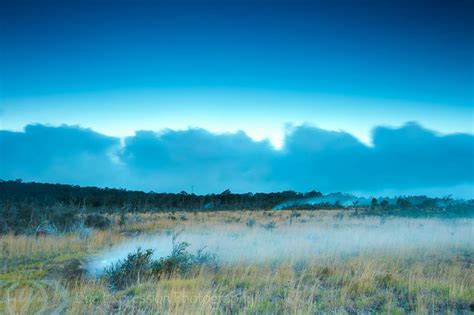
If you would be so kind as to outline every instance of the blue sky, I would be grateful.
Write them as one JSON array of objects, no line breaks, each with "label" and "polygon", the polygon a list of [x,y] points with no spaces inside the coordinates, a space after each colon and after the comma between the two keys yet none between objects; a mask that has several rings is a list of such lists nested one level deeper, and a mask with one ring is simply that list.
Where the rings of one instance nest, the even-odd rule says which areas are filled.
[{"label": "blue sky", "polygon": [[[122,146],[140,130],[160,132],[202,128],[215,135],[242,131],[255,143],[268,139],[270,146],[283,151],[289,135],[301,125],[328,131],[346,132],[365,145],[373,148],[377,126],[391,126],[402,130],[406,122],[415,121],[438,137],[453,134],[473,135],[474,78],[474,26],[472,1],[346,1],[177,1],[75,0],[55,1],[7,0],[0,4],[1,33],[0,38],[0,130],[21,131],[29,124],[59,126],[63,124],[88,128],[106,137],[118,138]],[[298,183],[269,185],[273,188],[306,188]],[[327,187],[357,190],[357,186],[346,188],[341,179]],[[72,180],[63,172],[46,180],[60,181]],[[448,185],[472,185],[472,180],[463,179]],[[392,187],[368,187],[362,189],[393,189]],[[402,191],[403,184],[393,188]]]}]

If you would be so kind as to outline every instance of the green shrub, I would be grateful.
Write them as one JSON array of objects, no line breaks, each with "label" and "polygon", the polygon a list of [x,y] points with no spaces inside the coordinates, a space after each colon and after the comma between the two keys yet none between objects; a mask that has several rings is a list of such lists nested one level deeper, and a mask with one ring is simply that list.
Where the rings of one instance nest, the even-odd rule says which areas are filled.
[{"label": "green shrub", "polygon": [[171,255],[163,257],[158,260],[153,262],[152,266],[152,270],[153,274],[159,277],[166,275],[170,275],[174,273],[181,273],[183,274],[188,272],[192,265],[193,256],[187,252],[187,248],[191,245],[185,242],[175,243],[173,239],[173,247]]},{"label": "green shrub", "polygon": [[218,268],[217,260],[217,256],[215,254],[205,251],[205,247],[201,247],[193,257],[193,264],[206,267],[210,269],[217,270]]},{"label": "green shrub", "polygon": [[110,267],[105,269],[105,275],[111,288],[120,290],[138,282],[142,280],[157,279],[175,274],[187,275],[194,266],[200,267],[204,266],[213,269],[217,269],[217,263],[216,256],[205,251],[204,248],[199,249],[195,255],[190,254],[187,250],[190,244],[185,242],[181,242],[177,243],[173,237],[173,247],[172,252],[169,256],[161,258],[157,260],[152,260],[153,250],[149,249],[143,251],[139,248],[136,253],[129,254],[126,259],[118,262]]},{"label": "green shrub", "polygon": [[163,257],[158,260],[153,262],[152,267],[153,275],[159,278],[177,273],[183,275],[187,275],[192,268],[197,266],[201,267],[204,266],[213,269],[217,269],[217,262],[216,255],[205,251],[204,247],[199,249],[195,255],[190,254],[187,250],[190,244],[186,242],[176,242],[175,238],[173,238],[173,247],[171,255]]},{"label": "green shrub", "polygon": [[134,283],[138,283],[142,279],[148,278],[152,275],[151,271],[153,250],[149,249],[143,251],[139,247],[136,252],[128,255],[126,259],[118,262],[110,267],[105,269],[105,276],[107,279],[111,288],[116,289],[122,289]]}]

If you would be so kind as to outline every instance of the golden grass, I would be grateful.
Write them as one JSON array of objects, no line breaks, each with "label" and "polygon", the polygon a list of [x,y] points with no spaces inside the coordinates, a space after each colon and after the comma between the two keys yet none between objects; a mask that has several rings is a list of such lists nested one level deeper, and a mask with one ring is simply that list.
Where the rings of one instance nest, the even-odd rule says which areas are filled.
[{"label": "golden grass", "polygon": [[279,227],[307,220],[319,226],[349,223],[358,225],[358,219],[378,225],[380,218],[356,218],[338,215],[338,211],[305,212],[300,210],[301,217],[290,223],[291,211],[265,212],[239,211],[241,212],[128,214],[129,223],[124,227],[115,225],[108,231],[93,231],[90,238],[82,240],[75,234],[56,236],[40,236],[5,235],[0,237],[2,269],[0,276],[0,312],[16,314],[50,313],[58,309],[67,314],[152,313],[181,314],[251,314],[378,313],[394,314],[417,313],[468,313],[474,299],[473,247],[463,251],[444,249],[407,249],[394,252],[366,253],[346,257],[334,256],[308,258],[303,261],[287,259],[257,263],[222,263],[217,271],[203,269],[195,270],[187,277],[177,275],[158,281],[144,281],[121,291],[111,291],[102,279],[84,279],[70,283],[59,277],[52,277],[48,272],[51,267],[71,259],[84,258],[128,238],[127,233],[134,232],[151,233],[195,227],[211,228],[224,225],[229,230],[244,225],[249,218],[253,218],[259,225],[274,221]]}]

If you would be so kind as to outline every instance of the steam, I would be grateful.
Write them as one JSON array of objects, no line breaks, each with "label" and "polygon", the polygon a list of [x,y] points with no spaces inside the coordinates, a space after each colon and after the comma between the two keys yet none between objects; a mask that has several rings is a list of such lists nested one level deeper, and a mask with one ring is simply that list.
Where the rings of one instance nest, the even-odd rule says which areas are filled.
[{"label": "steam", "polygon": [[[249,228],[244,225],[221,225],[216,227],[196,226],[190,227],[180,233],[178,240],[191,243],[190,251],[194,252],[203,247],[208,251],[216,254],[220,262],[226,263],[249,262],[260,262],[287,259],[302,259],[312,257],[326,257],[357,254],[372,251],[394,253],[410,249],[450,249],[463,248],[474,249],[473,234],[474,219],[432,219],[394,218],[383,219],[373,218],[341,220],[332,219],[326,222],[288,223],[281,223],[274,229],[270,230],[260,227]],[[139,247],[143,249],[153,248],[155,258],[170,255],[172,247],[172,235],[168,233],[159,233],[155,235],[137,237],[104,251],[89,262],[89,271],[94,274],[100,274],[104,268],[124,258]]]},{"label": "steam", "polygon": [[[340,193],[331,193],[323,195],[309,198],[290,200],[281,203],[274,207],[274,210],[279,210],[296,206],[305,205],[321,205],[325,204],[330,205],[335,205],[337,204],[344,207],[357,206],[370,206],[371,204],[372,198],[356,196],[352,194]],[[408,200],[413,206],[419,205],[429,200],[439,207],[445,207],[449,205],[460,205],[467,202],[461,199],[435,198],[430,200],[425,196],[409,196],[404,198]],[[387,201],[388,205],[396,205],[398,197],[378,197],[379,201],[383,200]]]},{"label": "steam", "polygon": [[350,206],[356,203],[361,206],[366,206],[370,205],[371,199],[363,197],[357,197],[350,194],[334,193],[329,194],[315,197],[296,200],[292,200],[284,202],[274,207],[274,210],[280,210],[288,207],[302,205],[314,205],[329,204],[334,205],[337,203],[345,207]]}]

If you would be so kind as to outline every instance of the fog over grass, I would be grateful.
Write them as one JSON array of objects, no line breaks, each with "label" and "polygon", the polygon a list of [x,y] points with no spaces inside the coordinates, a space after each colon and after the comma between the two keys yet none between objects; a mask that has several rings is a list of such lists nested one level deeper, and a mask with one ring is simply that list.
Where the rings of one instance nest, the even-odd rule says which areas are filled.
[{"label": "fog over grass", "polygon": [[[237,225],[224,223],[210,227],[206,226],[193,226],[179,232],[178,241],[184,241],[191,244],[190,251],[194,252],[203,247],[209,252],[216,254],[219,262],[224,263],[248,262],[253,263],[293,259],[335,257],[368,253],[383,253],[393,255],[412,249],[419,250],[474,249],[473,219],[395,218],[368,217],[364,218],[338,218],[337,216],[329,220],[313,219],[309,222],[301,221],[278,223],[275,228],[269,229],[261,225],[250,228],[243,223]],[[155,259],[171,254],[172,244],[172,232],[136,237],[104,251],[91,259],[88,264],[91,274],[100,274],[104,268],[123,259],[138,248],[154,250]]]}]

